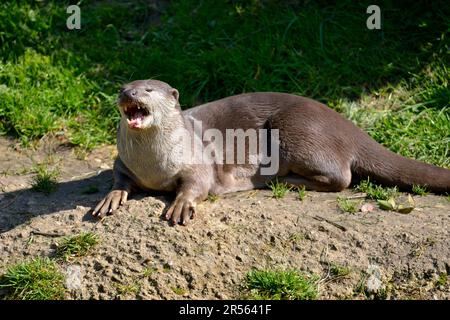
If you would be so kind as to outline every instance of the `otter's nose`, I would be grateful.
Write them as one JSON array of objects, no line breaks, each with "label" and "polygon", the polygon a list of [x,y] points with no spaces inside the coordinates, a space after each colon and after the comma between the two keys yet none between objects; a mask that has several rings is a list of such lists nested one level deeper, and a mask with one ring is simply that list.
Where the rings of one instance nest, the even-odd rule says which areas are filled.
[{"label": "otter's nose", "polygon": [[137,91],[134,89],[129,89],[125,91],[122,94],[127,98],[132,100],[132,99],[136,98],[137,94]]}]

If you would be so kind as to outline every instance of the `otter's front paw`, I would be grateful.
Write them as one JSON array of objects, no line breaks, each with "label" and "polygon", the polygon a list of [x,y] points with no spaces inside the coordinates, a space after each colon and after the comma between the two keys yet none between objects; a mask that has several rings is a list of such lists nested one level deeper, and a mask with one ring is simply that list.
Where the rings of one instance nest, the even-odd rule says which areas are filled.
[{"label": "otter's front paw", "polygon": [[180,222],[183,225],[187,225],[189,219],[193,219],[195,214],[195,203],[187,199],[183,198],[177,198],[170,207],[167,211],[165,216],[166,220],[170,220],[174,226],[175,225]]},{"label": "otter's front paw", "polygon": [[92,213],[92,215],[100,217],[104,217],[106,214],[110,214],[111,213],[115,210],[121,205],[127,201],[128,193],[127,191],[123,190],[113,190],[97,205]]}]

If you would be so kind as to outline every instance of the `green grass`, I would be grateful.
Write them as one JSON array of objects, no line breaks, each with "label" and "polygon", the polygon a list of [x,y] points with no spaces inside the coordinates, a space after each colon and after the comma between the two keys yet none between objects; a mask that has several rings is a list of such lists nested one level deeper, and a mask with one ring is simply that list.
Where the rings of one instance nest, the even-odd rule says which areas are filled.
[{"label": "green grass", "polygon": [[93,247],[99,243],[99,238],[97,235],[90,232],[85,232],[77,235],[66,237],[62,239],[61,243],[58,243],[56,251],[56,256],[61,259],[67,261],[75,257],[81,257],[86,255],[91,252]]},{"label": "green grass", "polygon": [[141,288],[141,287],[138,283],[134,282],[132,283],[123,284],[119,283],[115,283],[114,286],[116,288],[118,297],[121,298],[128,296],[134,295],[138,294]]},{"label": "green grass", "polygon": [[58,269],[54,261],[47,258],[37,258],[30,261],[11,266],[7,269],[6,273],[1,276],[0,281],[0,287],[7,290],[6,299],[21,300],[53,300],[64,299],[65,293],[64,282],[64,278]]},{"label": "green grass", "polygon": [[361,272],[360,278],[357,283],[353,290],[353,295],[355,296],[364,295],[365,293],[365,284],[368,278],[368,276],[365,272]]},{"label": "green grass", "polygon": [[155,273],[156,271],[157,273],[157,269],[153,267],[145,267],[142,273],[143,278],[144,277],[149,277]]},{"label": "green grass", "polygon": [[424,196],[428,194],[427,188],[426,186],[414,185],[413,184],[412,190],[413,194],[417,195]]},{"label": "green grass", "polygon": [[350,274],[351,273],[351,269],[349,267],[336,263],[331,263],[330,268],[330,272],[331,276],[336,277],[344,277]]},{"label": "green grass", "polygon": [[293,233],[289,236],[288,240],[293,243],[297,244],[301,242],[301,241],[305,239],[305,235],[301,233]]},{"label": "green grass", "polygon": [[307,194],[307,192],[305,186],[300,186],[302,187],[298,187],[297,190],[298,199],[301,201],[302,201],[306,198]]},{"label": "green grass", "polygon": [[352,214],[358,212],[360,203],[357,201],[346,199],[348,198],[337,197],[337,203],[339,208],[344,212],[350,213]]},{"label": "green grass", "polygon": [[443,286],[447,285],[448,277],[447,273],[441,273],[439,276],[437,282],[436,280],[436,285]]},{"label": "green grass", "polygon": [[207,198],[208,201],[212,203],[216,202],[221,198],[218,195],[214,194],[209,194]]},{"label": "green grass", "polygon": [[[426,104],[419,102],[414,104],[406,100],[402,101],[401,99],[392,105],[386,106],[385,98],[374,98],[370,101],[362,102],[353,106],[353,114],[343,113],[366,131],[376,140],[393,151],[404,156],[435,164],[444,167],[450,167],[450,134],[448,133],[450,120],[450,109],[446,104],[439,107],[430,107]],[[409,91],[408,94],[409,101],[415,101],[416,97],[414,92]],[[368,109],[367,105],[373,105],[373,109]],[[381,110],[376,108],[387,108]],[[394,96],[397,91],[394,89]],[[431,105],[434,102],[429,101]],[[346,108],[352,108],[347,105]]]},{"label": "green grass", "polygon": [[[135,79],[156,78],[167,82],[179,90],[183,108],[238,93],[254,91],[279,91],[301,94],[329,104],[366,130],[377,140],[396,152],[443,166],[450,166],[449,148],[450,138],[449,35],[448,19],[450,8],[445,1],[417,2],[404,6],[391,2],[383,4],[383,30],[369,30],[365,27],[367,2],[340,1],[336,3],[317,1],[300,2],[290,1],[172,1],[164,8],[155,8],[145,0],[127,1],[85,1],[81,4],[82,30],[68,31],[65,26],[67,1],[2,1],[0,8],[0,132],[16,136],[26,145],[46,135],[61,134],[80,149],[87,150],[104,143],[114,143],[116,127],[119,117],[115,104],[117,91],[121,84]],[[155,15],[160,15],[160,23],[153,22]]]},{"label": "green grass", "polygon": [[391,198],[395,198],[399,193],[397,187],[384,187],[371,182],[369,178],[366,180],[362,180],[355,188],[356,191],[365,193],[367,194],[367,198],[375,200],[387,200]]},{"label": "green grass", "polygon": [[305,300],[316,299],[318,295],[316,284],[317,279],[314,277],[308,277],[301,274],[295,270],[253,270],[248,272],[244,280],[244,288],[246,299],[267,300]]},{"label": "green grass", "polygon": [[176,294],[181,296],[185,294],[186,292],[186,290],[180,287],[172,287],[171,290]]},{"label": "green grass", "polygon": [[59,175],[59,171],[56,169],[51,169],[42,164],[35,167],[36,174],[33,178],[32,184],[32,188],[34,191],[41,192],[47,195],[57,190],[58,183],[57,180],[57,176]]},{"label": "green grass", "polygon": [[273,198],[278,199],[284,198],[287,193],[292,189],[288,184],[281,182],[278,181],[278,179],[271,181],[268,183],[268,187],[271,189]]}]

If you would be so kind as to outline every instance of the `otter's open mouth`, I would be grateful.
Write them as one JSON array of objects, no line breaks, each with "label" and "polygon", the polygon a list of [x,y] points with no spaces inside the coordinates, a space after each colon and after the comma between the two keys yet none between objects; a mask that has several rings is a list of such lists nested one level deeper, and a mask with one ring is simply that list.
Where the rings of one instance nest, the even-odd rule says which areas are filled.
[{"label": "otter's open mouth", "polygon": [[137,104],[129,104],[125,106],[124,105],[123,110],[127,118],[128,125],[133,128],[138,128],[142,126],[143,121],[146,116],[150,115],[150,112],[144,107],[142,107]]}]

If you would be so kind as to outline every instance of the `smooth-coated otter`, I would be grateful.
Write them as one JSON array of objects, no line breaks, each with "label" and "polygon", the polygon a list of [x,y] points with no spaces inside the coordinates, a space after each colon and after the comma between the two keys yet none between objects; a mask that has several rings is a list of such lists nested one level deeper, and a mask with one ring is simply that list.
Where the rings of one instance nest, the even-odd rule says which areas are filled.
[{"label": "smooth-coated otter", "polygon": [[[138,80],[122,86],[118,102],[121,118],[117,136],[118,156],[114,165],[114,185],[112,191],[94,208],[93,215],[103,216],[115,210],[126,201],[129,194],[135,187],[149,190],[176,191],[176,197],[164,216],[174,224],[184,224],[194,216],[196,204],[206,199],[209,193],[217,194],[263,187],[275,177],[280,181],[318,191],[341,191],[349,186],[353,178],[369,178],[385,185],[407,189],[415,185],[426,186],[431,192],[442,193],[450,191],[450,170],[403,157],[388,150],[340,114],[317,101],[291,94],[267,92],[240,94],[182,111],[178,102],[179,92],[167,84],[156,80]],[[257,146],[272,145],[271,156],[277,160],[277,172],[270,174],[262,174],[263,165],[261,160],[251,162],[250,142],[233,138],[231,144],[220,142],[217,136],[227,136],[230,129],[242,129],[240,134],[254,130],[265,130],[276,135],[257,136]],[[239,155],[232,153],[232,161],[214,161],[240,143],[244,150],[245,163],[237,161]],[[197,152],[191,152],[199,145],[208,150],[206,158]],[[196,123],[201,123],[200,131],[196,129]],[[209,138],[203,139],[207,133]]]}]

